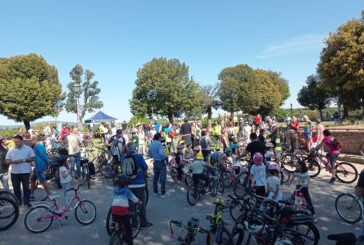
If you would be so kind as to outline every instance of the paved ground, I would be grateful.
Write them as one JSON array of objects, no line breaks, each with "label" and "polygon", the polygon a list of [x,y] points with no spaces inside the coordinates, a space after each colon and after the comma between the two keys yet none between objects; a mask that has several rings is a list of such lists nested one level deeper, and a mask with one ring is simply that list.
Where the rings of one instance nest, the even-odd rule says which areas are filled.
[{"label": "paved ground", "polygon": [[[39,234],[33,234],[26,230],[24,223],[24,216],[28,209],[22,206],[20,216],[16,224],[10,229],[4,232],[0,232],[0,245],[9,245],[28,244],[35,245],[50,244],[65,245],[82,244],[93,245],[108,244],[108,236],[105,229],[106,216],[111,200],[112,185],[108,180],[98,177],[93,183],[91,190],[82,189],[81,196],[94,202],[97,208],[97,217],[94,223],[88,226],[81,226],[75,219],[73,214],[70,214],[68,220],[63,220],[62,225],[57,221],[54,221],[52,225],[46,232]],[[189,206],[186,199],[186,191],[179,188],[176,191],[169,179],[169,189],[171,196],[166,199],[151,196],[147,209],[148,220],[154,224],[150,229],[141,231],[135,241],[135,244],[146,244],[150,245],[169,244],[177,244],[176,239],[178,233],[175,229],[175,239],[170,239],[169,219],[179,219],[185,222],[192,216],[200,218],[200,224],[204,227],[208,228],[208,223],[205,216],[213,213],[213,206],[212,202],[215,198],[207,197],[203,197],[201,201],[194,207]],[[326,171],[312,181],[310,192],[317,211],[317,225],[321,234],[320,244],[333,244],[326,240],[326,236],[331,233],[335,233],[351,231],[358,234],[360,229],[360,223],[353,225],[342,222],[336,213],[334,205],[335,199],[338,194],[348,191],[352,191],[353,186],[339,183],[332,185],[327,183],[330,177]],[[36,193],[36,198],[39,199],[43,197],[44,193],[42,189],[38,189]],[[195,244],[202,244],[204,240],[203,234],[199,234],[199,241]],[[291,187],[284,186],[287,195],[291,191]],[[228,212],[225,216],[232,226]],[[359,171],[364,167],[360,165],[356,165]],[[151,188],[148,189],[152,192]]]}]

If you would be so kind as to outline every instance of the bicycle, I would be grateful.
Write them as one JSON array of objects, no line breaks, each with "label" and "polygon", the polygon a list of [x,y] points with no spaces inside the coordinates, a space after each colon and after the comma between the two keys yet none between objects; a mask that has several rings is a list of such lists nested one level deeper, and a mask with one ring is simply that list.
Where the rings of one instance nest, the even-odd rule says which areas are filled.
[{"label": "bicycle", "polygon": [[[290,172],[295,172],[295,167],[298,161],[302,161],[306,162],[309,172],[310,177],[313,178],[319,175],[321,171],[321,164],[325,169],[325,170],[330,172],[332,169],[330,160],[328,156],[319,153],[318,149],[312,149],[306,158],[301,158],[292,154],[288,154],[291,160],[288,162],[282,160],[282,166]],[[354,165],[350,163],[346,162],[337,162],[335,167],[336,171],[335,175],[337,179],[344,183],[348,183],[349,184],[355,182],[358,177],[358,172]]]},{"label": "bicycle", "polygon": [[[133,238],[135,238],[139,232],[140,230],[140,223],[139,210],[137,209],[138,210],[133,212],[131,211],[129,212],[130,222],[132,225],[132,230]],[[106,221],[106,228],[107,234],[111,236],[113,233],[112,223],[113,223],[111,210],[113,209],[110,207],[107,214]]]},{"label": "bicycle", "polygon": [[362,218],[363,198],[362,196],[356,196],[355,194],[349,193],[342,193],[337,196],[337,197],[335,201],[335,208],[340,218],[344,220],[346,222],[352,224],[359,222]]},{"label": "bicycle", "polygon": [[[177,240],[182,245],[189,245],[193,243],[196,239],[197,234],[198,232],[207,234],[209,231],[204,229],[199,226],[199,219],[195,218],[192,217],[187,223],[188,224],[183,224],[181,221],[173,220],[170,221],[170,235],[172,239],[173,237],[173,229],[172,225],[174,225],[183,229],[180,234]],[[183,232],[187,232],[186,233],[183,237]]]},{"label": "bicycle", "polygon": [[221,200],[217,199],[213,204],[215,204],[214,216],[207,215],[207,219],[209,220],[210,224],[210,229],[208,233],[207,234],[206,240],[206,244],[218,244],[225,245],[230,244],[230,239],[231,235],[227,228],[225,226],[227,223],[222,219],[223,213],[224,210],[229,208],[229,202],[226,203],[227,205],[224,204],[224,200],[222,198]]},{"label": "bicycle", "polygon": [[[33,233],[40,233],[46,231],[51,225],[54,219],[55,219],[61,222],[62,219],[68,219],[67,213],[72,209],[76,210],[75,211],[75,217],[77,222],[83,225],[89,225],[95,220],[97,211],[95,206],[90,200],[81,199],[78,193],[79,188],[86,182],[84,182],[76,187],[77,188],[73,187],[67,190],[67,192],[74,191],[74,195],[71,200],[67,203],[65,208],[63,209],[58,205],[56,199],[53,199],[53,206],[48,203],[44,202],[34,205],[27,213],[24,220],[24,223],[27,230]],[[76,204],[72,207],[73,202]],[[85,217],[82,216],[85,215]]]},{"label": "bicycle", "polygon": [[89,165],[90,164],[87,158],[84,158],[80,160],[81,167],[82,171],[82,177],[86,182],[88,189],[90,189],[91,181],[91,177]]},{"label": "bicycle", "polygon": [[[111,236],[109,240],[109,245],[113,245],[124,244],[125,240],[124,237],[126,234],[126,229],[123,223],[119,221],[115,221],[115,229],[114,231],[110,230],[111,234]],[[132,237],[134,240],[138,234],[140,230],[140,226],[139,211],[137,208],[135,212],[129,212],[129,215],[130,223],[132,227]],[[110,214],[111,212],[111,207],[109,210]]]},{"label": "bicycle", "polygon": [[1,191],[0,194],[0,231],[3,231],[8,229],[15,224],[19,216],[19,206],[17,202],[15,197],[13,197],[6,192]]}]

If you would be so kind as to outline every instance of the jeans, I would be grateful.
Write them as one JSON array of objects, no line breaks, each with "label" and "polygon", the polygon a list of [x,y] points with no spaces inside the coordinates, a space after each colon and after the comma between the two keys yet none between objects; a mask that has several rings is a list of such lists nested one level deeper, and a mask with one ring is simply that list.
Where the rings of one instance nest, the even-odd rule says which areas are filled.
[{"label": "jeans", "polygon": [[63,183],[61,183],[62,187],[62,189],[64,196],[64,207],[65,209],[68,203],[69,203],[70,197],[70,192],[68,192],[66,191],[72,187],[72,181],[69,182]]},{"label": "jeans", "polygon": [[[29,185],[30,173],[14,174],[12,172],[11,177],[12,184],[13,186],[14,194],[17,198],[19,202],[19,205],[23,204],[22,203],[22,199],[24,202],[24,204],[30,204],[30,194]],[[23,200],[22,198],[20,185],[22,185],[23,189]]]},{"label": "jeans", "polygon": [[2,185],[5,190],[9,190],[9,186],[8,181],[9,177],[8,172],[4,172],[6,173],[0,173],[0,178]]},{"label": "jeans", "polygon": [[80,177],[81,176],[80,159],[80,153],[75,153],[77,154],[69,155],[71,156],[70,161],[71,159],[71,165],[70,174],[73,178],[74,176],[74,172],[73,174],[75,165],[76,163],[77,173],[77,177]]},{"label": "jeans", "polygon": [[[139,211],[140,221],[141,226],[143,226],[147,224],[146,213],[146,208],[145,204],[146,202],[145,187],[142,187],[138,188],[130,188],[130,189],[133,193],[142,203],[142,204]],[[130,202],[131,210],[135,210],[136,206],[133,202]]]},{"label": "jeans", "polygon": [[153,187],[154,193],[158,193],[158,180],[160,181],[161,187],[161,194],[164,195],[166,194],[166,166],[165,161],[154,161],[154,168],[153,170],[154,174],[153,183]]}]

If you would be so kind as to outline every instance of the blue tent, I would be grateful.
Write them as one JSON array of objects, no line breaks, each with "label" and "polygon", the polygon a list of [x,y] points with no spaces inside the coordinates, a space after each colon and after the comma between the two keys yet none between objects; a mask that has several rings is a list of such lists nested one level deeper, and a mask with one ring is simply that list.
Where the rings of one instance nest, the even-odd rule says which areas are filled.
[{"label": "blue tent", "polygon": [[90,118],[84,121],[86,122],[86,123],[94,121],[97,122],[105,122],[114,121],[117,119],[113,117],[107,115],[101,111],[100,111],[95,114],[95,115]]}]

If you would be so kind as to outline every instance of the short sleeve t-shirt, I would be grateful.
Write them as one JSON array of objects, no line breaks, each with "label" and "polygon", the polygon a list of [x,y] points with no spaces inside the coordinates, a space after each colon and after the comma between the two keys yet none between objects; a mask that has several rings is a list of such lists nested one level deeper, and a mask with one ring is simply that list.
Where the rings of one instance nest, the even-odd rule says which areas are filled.
[{"label": "short sleeve t-shirt", "polygon": [[254,175],[254,179],[256,184],[256,186],[265,186],[267,182],[266,181],[266,169],[264,164],[259,164],[261,165],[254,164],[251,168],[250,174]]},{"label": "short sleeve t-shirt", "polygon": [[296,184],[302,186],[308,186],[308,180],[309,176],[308,172],[302,173],[300,173],[296,172],[297,173],[294,173],[295,178],[296,176]]},{"label": "short sleeve t-shirt", "polygon": [[278,177],[274,176],[271,176],[267,178],[267,185],[269,192],[269,196],[268,198],[275,200],[275,201],[282,200],[282,192],[279,190],[275,198],[273,199],[273,196],[279,187],[280,185],[280,181]]},{"label": "short sleeve t-shirt", "polygon": [[127,144],[126,143],[124,137],[120,136],[121,137],[114,136],[110,139],[111,143],[111,150],[110,150],[112,155],[116,156],[117,155],[121,155],[123,150],[123,145]]},{"label": "short sleeve t-shirt", "polygon": [[[16,147],[9,150],[5,158],[7,160],[12,160],[14,161],[26,159],[35,157],[34,152],[32,148],[26,145],[24,145],[20,148],[16,148]],[[14,174],[30,173],[31,171],[31,166],[29,162],[21,162],[23,163],[13,164],[12,165],[11,173]]]},{"label": "short sleeve t-shirt", "polygon": [[67,136],[69,152],[68,151],[69,155],[73,155],[79,153],[80,153],[80,149],[82,142],[82,138],[76,135],[72,134],[72,135]]},{"label": "short sleeve t-shirt", "polygon": [[68,170],[65,168],[67,167],[63,166],[59,168],[59,172],[60,182],[61,184],[66,183],[68,183],[72,181],[72,179],[70,175],[69,175],[65,178],[63,178],[63,173]]}]

